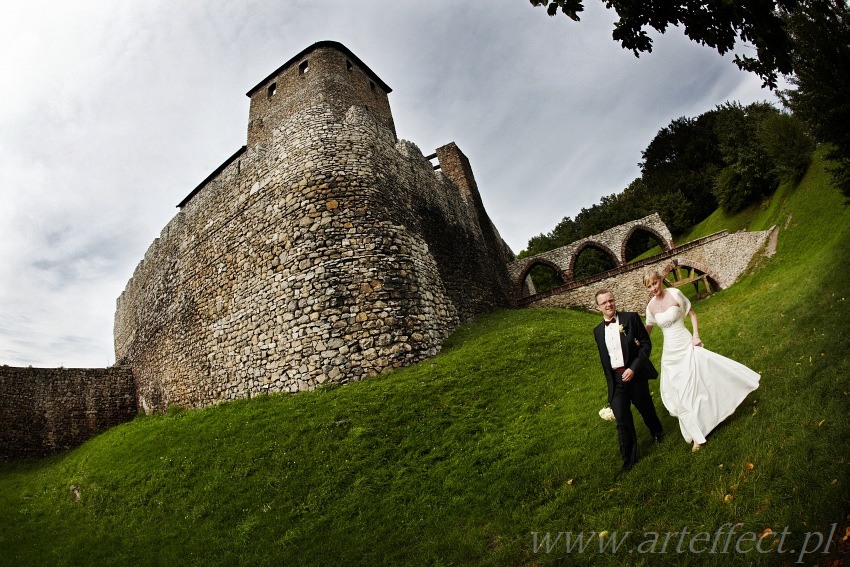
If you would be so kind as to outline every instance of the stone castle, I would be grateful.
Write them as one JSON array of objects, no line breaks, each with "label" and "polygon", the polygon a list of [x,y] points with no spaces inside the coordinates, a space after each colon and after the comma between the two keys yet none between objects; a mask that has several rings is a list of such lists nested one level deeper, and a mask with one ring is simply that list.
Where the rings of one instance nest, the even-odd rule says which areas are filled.
[{"label": "stone castle", "polygon": [[309,46],[251,89],[247,143],[184,199],[177,214],[151,246],[117,302],[114,333],[117,364],[132,367],[142,408],[161,411],[171,404],[193,407],[265,393],[310,390],[327,382],[347,382],[434,356],[446,336],[461,322],[510,303],[511,285],[506,266],[513,256],[486,214],[467,157],[452,143],[436,149],[437,169],[413,143],[397,139],[388,98],[391,89],[343,44],[325,41]]},{"label": "stone castle", "polygon": [[[0,367],[0,458],[48,453],[75,446],[97,432],[132,418],[140,412],[163,412],[170,406],[198,407],[261,394],[310,390],[327,383],[345,383],[435,356],[445,338],[463,322],[498,308],[517,306],[592,306],[593,290],[602,283],[622,294],[624,307],[641,311],[644,298],[637,268],[651,264],[667,274],[674,266],[700,267],[702,280],[724,288],[736,279],[767,239],[767,233],[716,235],[702,242],[676,247],[667,228],[656,214],[538,256],[517,260],[486,214],[468,159],[452,142],[425,156],[413,143],[397,139],[388,97],[391,89],[344,45],[325,40],[307,47],[251,89],[247,142],[179,203],[179,211],[149,248],[117,302],[114,329],[116,365],[107,369],[49,369]],[[574,260],[588,246],[610,255],[617,269],[583,281],[574,281]],[[664,253],[636,264],[625,262],[626,243],[638,230],[656,237]],[[549,266],[565,283],[557,289],[537,295],[528,275],[535,265]]]}]

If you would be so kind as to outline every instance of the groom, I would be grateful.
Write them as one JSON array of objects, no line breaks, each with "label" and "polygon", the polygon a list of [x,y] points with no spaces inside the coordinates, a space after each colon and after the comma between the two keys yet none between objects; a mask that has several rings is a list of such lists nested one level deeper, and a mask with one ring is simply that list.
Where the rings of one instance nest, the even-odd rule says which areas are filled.
[{"label": "groom", "polygon": [[631,403],[637,408],[656,443],[660,443],[663,437],[662,427],[654,407],[647,380],[657,378],[658,373],[650,361],[651,344],[649,336],[638,314],[634,312],[617,312],[615,299],[611,290],[601,289],[596,292],[596,303],[605,320],[593,329],[608,387],[608,400],[616,420],[621,455],[623,459],[622,472],[631,470],[637,459],[637,437],[631,410]]}]

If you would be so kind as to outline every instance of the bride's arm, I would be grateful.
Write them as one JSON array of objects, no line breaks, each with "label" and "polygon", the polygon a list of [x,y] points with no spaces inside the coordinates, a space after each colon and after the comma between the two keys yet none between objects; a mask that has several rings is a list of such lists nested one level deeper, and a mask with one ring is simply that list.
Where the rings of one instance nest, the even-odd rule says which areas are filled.
[{"label": "bride's arm", "polygon": [[690,316],[693,330],[692,344],[695,346],[702,346],[702,343],[699,337],[698,322],[697,316],[693,309],[692,309],[690,301],[686,298],[682,292],[676,288],[670,288],[668,291],[672,293],[674,298],[681,309],[685,314]]},{"label": "bride's arm", "polygon": [[645,328],[648,336],[651,332],[654,327],[656,322],[654,316],[649,307],[648,304],[645,311],[645,320],[646,318]]},{"label": "bride's arm", "polygon": [[693,330],[693,337],[692,344],[695,346],[703,346],[699,336],[698,320],[695,312],[692,308],[689,312]]}]

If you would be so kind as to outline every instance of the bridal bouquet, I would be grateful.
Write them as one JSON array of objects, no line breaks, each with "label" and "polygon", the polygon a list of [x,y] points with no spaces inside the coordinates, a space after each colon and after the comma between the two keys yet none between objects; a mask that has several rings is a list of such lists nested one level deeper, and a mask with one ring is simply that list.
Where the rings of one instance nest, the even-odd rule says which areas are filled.
[{"label": "bridal bouquet", "polygon": [[613,411],[610,407],[606,406],[599,411],[599,415],[602,419],[610,421],[614,421],[615,417]]}]

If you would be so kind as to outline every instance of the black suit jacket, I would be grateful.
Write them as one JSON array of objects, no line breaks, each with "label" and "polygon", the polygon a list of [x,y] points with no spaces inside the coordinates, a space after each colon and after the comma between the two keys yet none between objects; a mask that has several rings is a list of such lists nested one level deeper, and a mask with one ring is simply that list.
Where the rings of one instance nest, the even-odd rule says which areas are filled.
[{"label": "black suit jacket", "polygon": [[[648,333],[639,315],[634,312],[618,312],[619,323],[624,329],[619,334],[626,367],[632,369],[635,374],[633,382],[645,381],[657,378],[658,373],[649,358],[652,346]],[[602,365],[608,385],[608,403],[613,399],[615,379],[605,339],[604,328],[604,321],[594,328],[594,336],[596,340]]]}]

